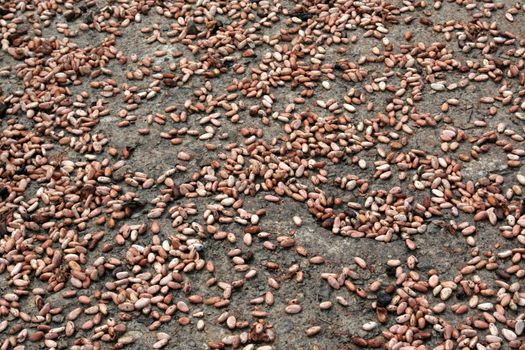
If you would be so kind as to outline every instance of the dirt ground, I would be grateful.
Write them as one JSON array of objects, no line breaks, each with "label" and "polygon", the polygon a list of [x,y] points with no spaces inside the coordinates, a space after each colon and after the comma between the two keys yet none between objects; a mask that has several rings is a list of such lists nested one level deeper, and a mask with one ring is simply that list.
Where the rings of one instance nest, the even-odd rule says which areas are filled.
[{"label": "dirt ground", "polygon": [[[201,258],[214,263],[215,272],[195,271],[184,275],[192,294],[208,298],[223,293],[217,286],[207,287],[210,277],[230,283],[243,279],[247,282],[240,288],[234,288],[227,307],[217,308],[202,304],[190,304],[190,313],[177,315],[154,331],[148,329],[154,319],[136,310],[119,337],[130,336],[135,340],[126,349],[151,349],[159,331],[172,336],[166,348],[182,350],[209,349],[209,342],[218,342],[249,329],[231,329],[217,319],[225,312],[251,324],[258,319],[251,314],[256,306],[250,301],[271,291],[275,302],[271,305],[262,304],[258,307],[269,314],[264,319],[275,333],[275,340],[268,344],[274,349],[356,349],[355,337],[370,339],[384,336],[383,332],[396,323],[394,311],[386,322],[370,331],[363,330],[363,324],[376,320],[376,292],[361,297],[345,288],[333,289],[323,278],[322,273],[339,273],[345,267],[357,272],[355,286],[367,291],[372,281],[381,281],[384,286],[395,282],[396,276],[388,272],[387,260],[398,259],[404,264],[411,255],[418,259],[417,272],[426,278],[429,270],[435,269],[442,280],[452,280],[472,256],[472,248],[460,232],[446,228],[449,221],[473,223],[472,215],[461,212],[456,216],[447,211],[426,221],[426,232],[409,237],[418,248],[412,251],[401,236],[395,236],[390,243],[372,239],[343,237],[323,227],[303,203],[284,196],[276,203],[265,201],[266,190],[253,195],[243,195],[243,209],[251,213],[266,208],[257,226],[269,236],[254,235],[250,247],[243,243],[246,224],[216,224],[218,230],[232,233],[236,240],[202,238]],[[177,233],[168,212],[155,219],[147,218],[165,185],[157,184],[147,189],[131,185],[124,180],[142,172],[149,179],[155,179],[180,164],[187,168],[170,176],[176,184],[191,182],[192,174],[228,152],[226,144],[245,144],[241,128],[260,128],[265,132],[261,139],[269,143],[287,137],[283,122],[276,119],[301,91],[286,84],[271,88],[273,103],[267,124],[258,116],[251,116],[247,109],[261,101],[240,96],[234,102],[247,106],[239,112],[240,119],[237,123],[221,115],[221,125],[214,128],[215,135],[211,140],[185,135],[179,145],[159,135],[172,129],[191,128],[202,134],[208,130],[199,122],[207,113],[189,113],[185,123],[168,120],[163,124],[147,121],[157,113],[167,115],[166,106],[177,105],[179,114],[187,100],[196,100],[194,92],[210,82],[213,96],[223,95],[230,84],[249,76],[249,70],[259,68],[264,57],[275,51],[271,44],[253,44],[253,57],[242,57],[242,52],[233,50],[234,63],[245,67],[247,73],[237,74],[231,69],[211,79],[196,75],[175,87],[164,87],[150,100],[143,100],[131,111],[122,94],[130,85],[147,92],[154,79],[128,80],[125,75],[141,66],[136,62],[119,63],[117,59],[110,59],[106,67],[112,74],[80,79],[80,85],[69,85],[72,97],[84,90],[89,93],[88,104],[103,99],[110,113],[100,118],[89,133],[108,139],[101,152],[92,156],[100,161],[108,157],[108,148],[114,148],[120,153],[110,161],[125,160],[125,165],[112,174],[112,183],[121,185],[125,192],[134,192],[141,203],[133,213],[114,228],[89,223],[80,236],[103,229],[106,235],[87,256],[86,267],[100,257],[125,260],[131,247],[152,245],[151,233],[139,235],[136,241],[114,244],[121,225],[159,222],[161,241]],[[489,114],[490,105],[478,102],[482,96],[498,96],[502,83],[488,79],[457,90],[436,92],[426,86],[421,99],[415,103],[418,115],[428,114],[437,120],[437,126],[418,128],[407,137],[403,150],[421,149],[431,155],[456,159],[459,153],[470,151],[472,144],[463,140],[456,152],[443,152],[439,138],[444,128],[453,127],[474,138],[494,130],[501,122],[520,135],[524,135],[523,120],[500,104],[496,113]],[[408,13],[415,20],[391,25],[385,37],[399,50],[401,45],[420,43],[428,47],[437,42],[453,52],[455,60],[483,63],[479,50],[462,52],[454,30],[450,41],[432,27],[454,21],[471,20],[473,11],[453,2],[444,2],[435,10],[435,1]],[[200,62],[203,52],[195,55],[182,43],[146,43],[151,33],[140,32],[141,28],[156,26],[161,36],[167,34],[174,20],[158,14],[154,6],[140,20],[120,29],[112,45],[119,55],[142,58],[153,57],[153,64],[164,68],[183,59]],[[347,201],[364,203],[366,196],[355,191],[340,189],[335,180],[350,174],[368,180],[369,188],[388,191],[396,185],[420,200],[425,193],[408,187],[417,169],[409,169],[406,181],[399,181],[399,169],[394,169],[391,179],[382,180],[374,177],[374,162],[380,159],[375,146],[358,154],[370,165],[362,170],[350,157],[325,166],[327,183],[314,186],[305,179],[299,181]],[[506,151],[492,145],[489,151],[470,161],[461,162],[462,183],[475,182],[492,174],[503,175],[506,190],[516,183],[516,174],[525,174],[522,167],[508,168]],[[363,85],[384,74],[384,63],[370,63],[363,66],[369,71],[365,81],[357,83],[337,78],[331,81],[330,91],[317,86],[314,95],[296,108],[296,112],[310,111],[322,116],[331,113],[314,102],[342,98],[352,87],[363,91]],[[124,265],[92,281],[88,289],[78,289],[75,298],[65,298],[59,293],[45,293],[43,302],[64,309],[49,321],[50,328],[65,326],[68,313],[79,306],[77,296],[108,292],[108,283],[115,282],[118,271],[130,271],[131,267]],[[344,32],[349,37],[356,34],[358,40],[341,53],[336,52],[338,45],[328,46],[323,62],[329,64],[371,55],[374,47],[383,46],[380,39],[364,36],[365,29],[358,27]],[[502,1],[504,8],[481,20],[497,24],[497,31],[513,33],[519,41],[525,39],[525,12],[514,1]],[[481,253],[521,247],[518,242],[501,238],[499,227],[484,221],[476,223],[476,245]],[[3,50],[0,54],[1,94],[4,98],[28,89],[15,71],[20,62]],[[74,339],[93,337],[95,330],[80,327],[94,315],[82,313],[74,322],[77,327],[72,337],[58,336],[55,348],[40,342],[21,342],[25,349],[72,348]],[[351,124],[356,126],[384,109],[392,100],[392,92],[384,91],[368,95],[374,106],[373,111],[366,111],[366,103],[350,114]],[[203,197],[178,199],[168,206],[196,205],[197,213],[186,222],[205,225],[203,214],[208,205],[220,202],[214,193]],[[67,38],[80,48],[99,47],[110,34],[89,29]],[[9,321],[9,327],[0,334],[1,342],[18,333],[16,325],[22,325],[31,334],[38,326],[9,313],[1,317]],[[67,25],[73,30],[92,13],[124,1],[97,0]],[[246,271],[236,272],[228,253],[237,248],[257,273],[253,278],[245,279]],[[86,161],[86,153],[53,141],[55,146],[49,153],[77,162]],[[255,33],[270,38],[289,26],[289,18],[281,13],[271,27],[260,26]],[[110,80],[121,89],[119,94],[106,98],[88,84]],[[59,12],[42,31],[42,38],[66,38],[57,31],[57,24],[67,22]],[[0,128],[7,129],[9,117],[31,129],[36,123],[21,112],[0,119]],[[445,71],[437,79],[452,84],[468,78],[469,72]],[[299,255],[295,248],[286,249],[279,246],[278,236],[294,237],[296,246],[304,247],[307,256]],[[13,293],[12,276],[5,272],[0,275],[0,294]],[[33,297],[22,298],[19,309],[30,315],[38,314]],[[441,316],[454,325],[475,314],[459,315],[447,310]],[[397,89],[405,70],[395,67],[395,75],[385,81]],[[114,303],[108,302],[105,320],[119,318],[120,312]],[[303,307],[299,314],[288,314],[283,310],[293,299]],[[122,109],[136,118],[129,126],[120,127]],[[34,196],[40,185],[33,180],[24,194],[25,201]],[[430,349],[443,342],[437,331],[430,327],[435,336],[424,344]],[[290,11],[304,3],[282,0],[274,3]],[[288,269],[297,263],[305,277],[299,283]],[[181,57],[154,57],[158,50],[183,52]],[[451,97],[460,100],[445,113],[439,108]],[[46,282],[32,277],[29,290],[46,287]],[[519,10],[511,22],[505,18],[505,10],[516,6]],[[494,49],[494,56],[506,59],[508,46]],[[309,338],[304,331],[313,326],[321,326],[319,334]],[[491,287],[498,288],[489,272],[479,271]],[[172,291],[175,300],[187,300],[188,293]],[[398,8],[415,4],[411,1],[389,1]],[[268,277],[278,280],[280,288],[268,288]],[[365,259],[368,268],[362,269],[356,264],[355,257]],[[313,264],[309,259],[314,256],[323,256],[324,264]],[[83,1],[66,2],[77,10],[87,3]],[[440,298],[427,293],[430,305],[440,303]],[[183,327],[176,320],[186,315],[191,322]],[[105,254],[99,249],[108,242],[115,246]],[[333,301],[329,310],[320,310],[319,303]],[[187,162],[177,157],[182,150],[192,157]],[[349,301],[347,307],[335,302],[338,295]],[[116,342],[102,342],[99,347],[110,350]],[[196,331],[198,319],[205,320],[204,330]],[[509,79],[510,88],[520,90],[519,83]],[[205,150],[205,143],[216,144],[217,150]],[[432,25],[422,25],[420,18],[430,18]],[[454,296],[446,303],[450,305],[462,302]],[[414,35],[409,42],[403,38],[407,30]],[[292,217],[302,218],[301,227],[294,224]],[[56,128],[56,140],[67,134]],[[522,141],[512,141],[516,149],[524,146]],[[228,15],[216,15],[227,25]],[[489,2],[472,2],[478,9]],[[12,185],[14,180],[5,178],[3,184]],[[522,305],[513,314],[524,314]],[[153,264],[142,271],[155,271]],[[272,251],[265,242],[276,245]],[[246,341],[240,348],[250,346]],[[122,157],[123,150],[130,154]]]}]

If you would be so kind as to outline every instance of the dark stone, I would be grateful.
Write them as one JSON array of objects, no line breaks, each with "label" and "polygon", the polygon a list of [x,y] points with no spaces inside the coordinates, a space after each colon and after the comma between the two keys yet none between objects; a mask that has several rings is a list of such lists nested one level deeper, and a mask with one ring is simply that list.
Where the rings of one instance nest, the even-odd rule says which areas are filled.
[{"label": "dark stone", "polygon": [[57,323],[62,323],[64,320],[64,316],[59,314],[60,315],[54,315],[52,318],[52,322]]},{"label": "dark stone", "polygon": [[89,25],[93,23],[93,13],[91,12],[89,12],[86,16],[83,21],[84,21],[84,23]]},{"label": "dark stone", "polygon": [[385,271],[387,275],[388,276],[392,278],[394,278],[396,275],[396,268],[395,268],[391,266],[387,265],[386,267],[386,271]]},{"label": "dark stone", "polygon": [[143,202],[135,199],[135,200],[127,202],[126,201],[123,205],[124,208],[128,208],[132,210],[133,211],[145,207],[146,203]]},{"label": "dark stone", "polygon": [[392,300],[392,296],[389,294],[383,291],[379,291],[377,294],[377,305],[380,307],[385,307],[389,305]]},{"label": "dark stone", "polygon": [[213,25],[213,27],[211,27],[210,32],[211,35],[216,35],[216,34],[218,31],[223,25],[224,24],[220,21],[216,21]]},{"label": "dark stone", "polygon": [[117,170],[112,174],[112,178],[116,181],[118,182],[120,181],[124,181],[124,176],[127,171],[126,169],[122,168],[121,168]]},{"label": "dark stone", "polygon": [[25,175],[27,174],[27,170],[25,166],[20,166],[22,167],[17,168],[15,172],[18,175]]},{"label": "dark stone", "polygon": [[0,238],[4,237],[7,233],[8,234],[6,223],[2,221],[0,221]]},{"label": "dark stone", "polygon": [[459,300],[464,300],[466,298],[466,294],[463,288],[464,287],[459,287],[456,293],[456,298]]},{"label": "dark stone", "polygon": [[355,211],[347,209],[343,212],[347,215],[347,217],[351,218],[355,218],[357,215],[357,213]]},{"label": "dark stone", "polygon": [[313,16],[309,13],[305,11],[303,12],[301,12],[296,15],[296,17],[302,20],[302,21],[306,21],[312,17]]},{"label": "dark stone", "polygon": [[77,16],[74,11],[71,10],[69,11],[64,12],[64,18],[65,18],[67,22],[72,22]]},{"label": "dark stone", "polygon": [[140,314],[136,319],[137,322],[141,324],[143,324],[149,326],[153,321],[149,318],[142,314]]},{"label": "dark stone", "polygon": [[321,223],[321,226],[326,229],[332,229],[333,225],[334,225],[335,219],[333,218],[329,218],[325,220]]},{"label": "dark stone", "polygon": [[182,196],[181,192],[180,194],[179,186],[175,184],[172,189],[172,194],[173,200],[177,200],[181,198]]},{"label": "dark stone", "polygon": [[191,35],[195,35],[198,34],[199,31],[196,25],[192,22],[191,21],[188,25],[187,33]]},{"label": "dark stone", "polygon": [[0,188],[0,200],[4,200],[8,197],[10,193],[8,188],[7,187],[4,187]]},{"label": "dark stone", "polygon": [[253,261],[254,255],[252,251],[249,251],[245,253],[242,257],[245,262],[245,263],[249,263],[249,262]]}]

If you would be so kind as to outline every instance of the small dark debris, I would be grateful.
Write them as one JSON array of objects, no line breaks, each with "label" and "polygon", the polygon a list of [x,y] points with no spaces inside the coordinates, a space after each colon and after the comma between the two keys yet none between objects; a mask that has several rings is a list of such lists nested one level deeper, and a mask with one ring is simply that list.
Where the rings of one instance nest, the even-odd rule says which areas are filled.
[{"label": "small dark debris", "polygon": [[334,218],[329,218],[325,220],[321,223],[321,226],[326,229],[332,229],[334,224],[335,220]]},{"label": "small dark debris", "polygon": [[249,251],[245,253],[242,257],[246,263],[252,262],[253,260],[254,255],[252,251]]},{"label": "small dark debris", "polygon": [[396,275],[396,269],[394,267],[390,266],[387,265],[386,269],[386,273],[388,277],[394,278]]},{"label": "small dark debris", "polygon": [[4,237],[7,233],[8,235],[7,227],[5,223],[4,222],[0,222],[0,238]]},{"label": "small dark debris", "polygon": [[459,288],[458,289],[456,293],[456,298],[459,300],[465,300],[465,299],[467,296],[463,288],[461,287]]},{"label": "small dark debris", "polygon": [[124,208],[128,208],[133,211],[140,209],[145,207],[146,203],[143,202],[138,200],[132,200],[134,201],[125,202],[123,205]]},{"label": "small dark debris", "polygon": [[4,200],[8,197],[10,193],[8,188],[7,187],[4,187],[0,188],[0,200]]},{"label": "small dark debris", "polygon": [[392,296],[389,294],[383,291],[379,291],[377,294],[377,305],[380,307],[385,307],[389,305],[392,300]]},{"label": "small dark debris", "polygon": [[64,15],[63,15],[67,22],[71,22],[75,20],[77,18],[77,14],[73,11],[72,10],[64,12]]},{"label": "small dark debris", "polygon": [[298,18],[302,20],[302,21],[306,21],[312,17],[313,16],[309,13],[305,11],[302,12],[296,14],[297,19]]},{"label": "small dark debris", "polygon": [[220,21],[216,21],[210,29],[210,34],[212,35],[216,35],[218,31],[223,25],[224,24]]},{"label": "small dark debris", "polygon": [[357,213],[355,211],[347,209],[343,212],[347,215],[347,217],[351,218],[355,218],[357,215]]},{"label": "small dark debris", "polygon": [[192,22],[191,21],[188,25],[187,29],[187,33],[190,35],[197,35],[199,31],[196,25]]},{"label": "small dark debris", "polygon": [[174,185],[172,189],[172,194],[173,200],[177,200],[181,198],[182,196],[181,191],[180,193],[179,187],[178,185]]}]

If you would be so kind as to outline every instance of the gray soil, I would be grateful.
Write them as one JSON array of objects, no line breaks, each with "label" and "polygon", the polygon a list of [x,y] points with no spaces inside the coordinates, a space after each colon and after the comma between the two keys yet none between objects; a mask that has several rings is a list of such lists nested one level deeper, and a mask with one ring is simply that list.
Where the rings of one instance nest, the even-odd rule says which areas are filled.
[{"label": "gray soil", "polygon": [[[230,283],[244,278],[245,272],[235,272],[228,252],[238,247],[243,255],[254,254],[249,266],[257,270],[257,275],[240,288],[234,289],[228,307],[219,309],[201,304],[190,305],[190,324],[182,327],[177,321],[181,313],[152,333],[147,327],[154,321],[148,316],[135,311],[125,333],[136,340],[125,349],[146,349],[156,342],[155,332],[164,332],[172,336],[166,348],[179,350],[208,349],[208,343],[250,329],[232,330],[216,320],[225,310],[239,321],[255,322],[251,300],[271,290],[276,301],[272,306],[261,304],[260,309],[269,313],[264,322],[273,326],[275,337],[272,349],[356,349],[352,337],[369,339],[382,336],[382,332],[395,323],[395,312],[391,313],[387,322],[371,331],[363,331],[362,324],[377,320],[373,305],[377,296],[369,291],[364,299],[342,287],[335,291],[320,275],[324,273],[339,273],[345,267],[355,270],[360,277],[352,282],[366,291],[370,282],[380,280],[383,285],[394,283],[396,278],[387,274],[386,261],[398,258],[405,267],[408,256],[415,256],[418,261],[416,271],[426,279],[428,270],[435,269],[442,280],[451,280],[473,255],[463,236],[446,225],[450,220],[473,223],[472,216],[462,213],[455,218],[449,211],[429,220],[427,232],[411,237],[418,249],[410,250],[402,238],[397,236],[388,244],[365,238],[355,239],[334,234],[321,226],[304,204],[287,197],[274,204],[263,199],[266,193],[262,191],[254,196],[245,195],[243,209],[253,213],[262,208],[268,210],[258,225],[270,235],[264,239],[253,236],[253,245],[247,246],[243,243],[244,225],[232,224],[217,225],[218,229],[234,233],[236,241],[204,239],[203,258],[214,263],[215,272],[200,271],[184,274],[184,280],[191,285],[191,294],[206,297],[223,295],[217,286],[207,287],[206,282],[211,277]],[[113,257],[125,261],[128,249],[134,244],[146,246],[151,244],[151,233],[140,235],[137,241],[115,246],[108,254],[98,250],[106,242],[113,243],[122,223],[152,223],[146,216],[154,206],[150,203],[166,185],[156,185],[149,189],[136,188],[116,181],[139,171],[154,179],[179,164],[186,166],[187,171],[178,171],[171,177],[177,183],[190,182],[192,174],[220,157],[228,143],[244,144],[241,128],[262,128],[267,142],[287,136],[283,123],[272,117],[266,126],[260,118],[250,116],[247,109],[240,111],[240,122],[234,123],[224,116],[214,138],[205,142],[186,134],[181,144],[175,145],[158,135],[173,128],[195,128],[201,135],[205,128],[197,122],[207,113],[189,113],[187,123],[174,123],[169,117],[165,125],[147,123],[148,114],[163,113],[167,106],[176,104],[180,113],[186,100],[195,98],[193,92],[204,85],[206,78],[194,75],[184,86],[169,88],[162,85],[159,94],[128,113],[137,116],[136,122],[126,127],[118,127],[119,112],[127,106],[120,95],[105,99],[111,113],[100,120],[90,133],[104,135],[109,141],[96,159],[108,158],[107,149],[112,147],[120,151],[126,148],[132,151],[124,166],[112,178],[127,192],[136,192],[140,201],[145,204],[113,229],[103,226],[106,236],[87,256],[88,266],[100,256]],[[477,102],[481,96],[497,96],[501,84],[489,80],[452,91],[434,92],[426,85],[422,99],[416,103],[417,113],[432,115],[439,123],[434,127],[417,128],[408,138],[403,150],[419,149],[439,157],[449,156],[455,159],[460,152],[469,153],[472,144],[464,140],[457,151],[445,153],[440,148],[439,135],[448,126],[464,130],[469,137],[479,136],[503,123],[520,135],[524,135],[523,122],[499,104],[495,116],[488,113],[488,105]],[[425,9],[431,16],[425,16],[422,9],[409,13],[417,19],[407,24],[391,25],[386,36],[398,51],[400,44],[422,43],[428,46],[439,41],[455,54],[453,58],[464,61],[482,61],[479,51],[461,52],[453,31],[451,41],[446,41],[444,35],[419,22],[419,17],[428,17],[435,25],[471,17],[472,12],[452,2],[444,2],[439,10],[432,9],[432,1]],[[329,194],[341,197],[345,203],[349,201],[364,203],[366,196],[355,191],[341,190],[333,181],[340,176],[355,175],[368,180],[370,188],[388,191],[396,185],[420,200],[426,194],[406,188],[415,171],[409,170],[405,182],[398,179],[399,172],[393,165],[393,176],[387,180],[374,179],[373,162],[380,158],[375,147],[358,154],[370,164],[364,171],[349,159],[326,166],[328,182],[317,187]],[[116,37],[114,47],[124,56],[153,57],[155,50],[181,51],[186,59],[198,61],[201,55],[194,55],[182,44],[145,43],[150,33],[140,33],[141,28],[157,24],[165,34],[173,21],[150,10],[138,24],[133,22]],[[506,154],[500,147],[491,146],[490,151],[468,162],[461,162],[463,182],[479,180],[492,174],[502,174],[506,180],[503,192],[516,183],[516,174],[525,174],[522,167],[508,169]],[[314,100],[341,99],[351,87],[363,91],[363,84],[383,75],[383,63],[364,64],[369,71],[366,81],[354,84],[340,79],[332,81],[330,91],[317,86],[313,97],[297,107],[296,111],[310,110],[321,115],[330,112],[315,105]],[[89,88],[89,82],[113,79],[119,87],[130,84],[146,91],[152,80],[128,81],[124,75],[139,66],[131,61],[123,65],[112,59],[107,66],[113,74],[92,79],[83,78],[81,86],[70,86],[73,95],[84,90],[90,93],[88,104],[100,98],[98,90]],[[346,34],[357,35],[359,40],[341,55],[331,46],[323,62],[332,64],[343,59],[355,60],[362,55],[371,55],[372,48],[382,46],[381,41],[371,37],[363,37],[364,30],[359,28]],[[482,222],[477,224],[476,244],[481,253],[520,246],[516,241],[507,241],[501,237],[497,226]],[[515,5],[513,1],[503,1],[505,7],[484,20],[497,23],[500,31],[510,31],[522,40],[525,34],[525,13],[522,8],[511,23],[504,18],[505,10]],[[0,54],[0,68],[9,67],[10,73],[0,79],[2,96],[6,97],[25,88],[13,68],[20,63],[2,50]],[[76,298],[64,299],[59,292],[43,295],[45,302],[64,310],[53,318],[50,327],[64,326],[66,315],[79,305]],[[367,113],[365,103],[352,116],[355,125],[382,111],[391,98],[391,92],[367,94],[375,109]],[[272,113],[283,113],[285,108],[300,92],[286,84],[271,90],[275,101]],[[216,203],[214,195],[201,198],[183,198],[171,203],[167,207],[194,203],[199,213],[186,221],[204,224],[203,214],[207,204]],[[93,337],[93,329],[83,330],[79,327],[93,316],[82,314],[75,322],[78,331],[71,337],[60,336],[56,339],[59,349],[71,348],[74,339]],[[108,34],[88,29],[69,39],[81,48],[99,46]],[[230,71],[210,80],[215,96],[222,94],[233,79],[241,79],[249,74],[239,75]],[[235,51],[236,60],[247,68],[257,67],[262,56],[274,50],[269,44],[254,46],[255,58],[243,58]],[[95,290],[107,291],[107,282],[116,281],[115,272],[108,271],[97,281],[93,281],[88,290],[78,290],[77,295],[93,295]],[[298,254],[295,247],[288,249],[280,248],[277,240],[279,236],[293,237],[307,252],[306,258]],[[168,213],[156,219],[161,228],[159,238],[164,239],[176,233]],[[57,145],[49,154],[61,154],[74,161],[85,160],[85,156],[69,147]],[[440,315],[453,325],[463,323],[466,317],[479,314],[475,309],[466,315],[454,315],[450,310]],[[285,16],[280,13],[281,20],[257,33],[271,36],[287,26]],[[57,32],[55,25],[65,20],[58,14],[43,31],[42,37],[64,36]],[[0,274],[0,294],[14,292],[9,273]],[[19,308],[30,315],[37,314],[33,297],[22,298]],[[37,325],[6,314],[10,327],[20,323],[32,334]],[[285,313],[285,306],[294,298],[302,305],[302,313],[293,315]],[[456,71],[442,74],[447,84],[467,78],[468,74]],[[299,265],[305,277],[300,283],[287,271],[294,263]],[[444,114],[439,106],[449,98],[459,98],[459,103]],[[119,311],[114,303],[108,303],[106,319],[119,319]],[[424,344],[430,349],[442,342],[441,336],[429,327],[434,336]],[[171,63],[181,61],[169,56],[154,59],[156,64],[164,68]],[[492,287],[497,289],[492,275],[483,270],[479,275]],[[314,337],[306,337],[305,329],[319,325],[322,331]],[[199,310],[204,313],[205,327],[203,331],[196,331]],[[397,87],[404,70],[396,68],[398,74],[386,82]],[[261,101],[240,96],[237,100],[249,107]],[[26,201],[35,193],[39,185],[32,182],[25,195]],[[114,2],[99,0],[89,11],[95,11]],[[32,127],[35,123],[19,113],[17,122]],[[324,256],[325,264],[316,265],[309,262],[309,257]],[[176,155],[181,151],[191,154],[191,161],[179,161]],[[353,257],[362,257],[367,263],[367,269],[357,267]],[[172,292],[176,301],[187,300],[187,295],[179,290]],[[270,289],[267,280],[271,277],[280,282],[280,289]],[[40,349],[45,347],[44,343],[25,343],[25,349]],[[99,226],[89,223],[82,235],[100,230]],[[335,304],[328,310],[320,310],[319,302],[331,301]],[[35,279],[29,288],[46,287],[46,283]],[[272,251],[263,246],[265,241],[272,241],[278,247]],[[282,0],[282,7],[292,10],[296,3]],[[204,143],[217,144],[217,151],[206,151]],[[350,305],[344,306],[336,302],[336,296],[343,296]],[[409,43],[402,37],[405,30],[414,33]],[[10,336],[9,328],[0,334],[1,343]],[[434,305],[441,301],[428,293],[429,304]],[[299,228],[291,221],[295,215],[303,220]],[[0,128],[7,128],[8,115],[0,121]],[[70,28],[76,28],[81,18],[68,23]],[[115,344],[102,342],[102,349],[110,349]],[[392,1],[399,8],[410,2]],[[486,126],[477,127],[474,120],[486,122]],[[143,135],[137,131],[149,127],[149,134]],[[276,269],[266,268],[268,262],[276,263]],[[512,141],[516,148],[523,147],[523,142]],[[446,304],[462,302],[452,297]],[[298,182],[315,187],[304,178]],[[111,158],[112,164],[123,157]],[[143,269],[153,272],[153,266]],[[79,7],[84,0],[72,6]]]}]

